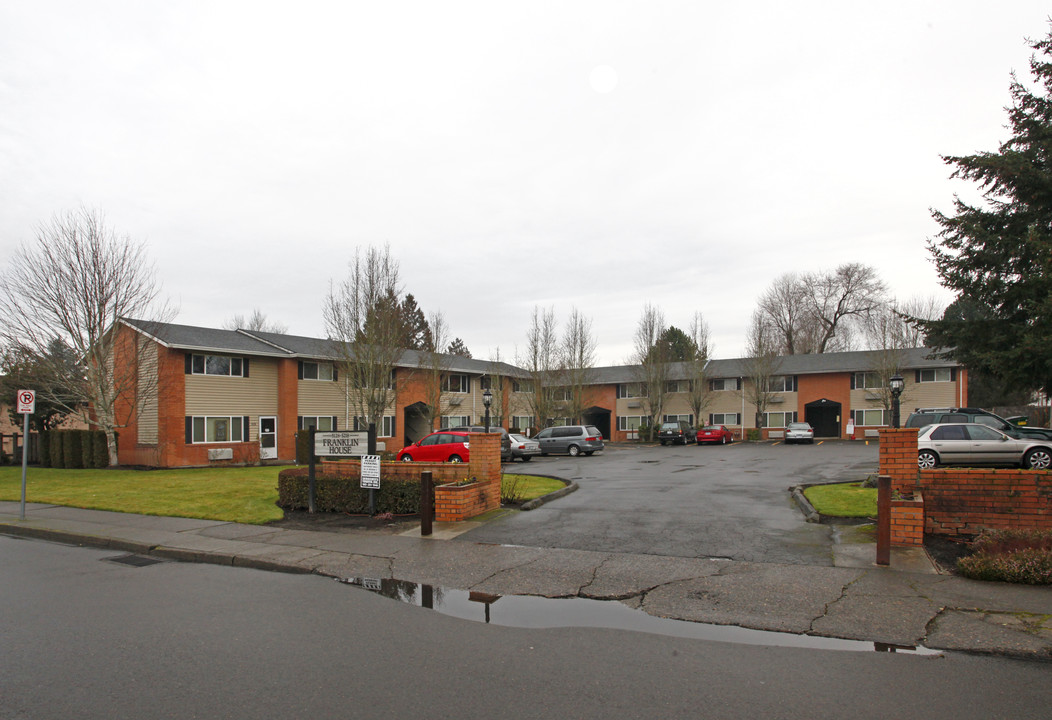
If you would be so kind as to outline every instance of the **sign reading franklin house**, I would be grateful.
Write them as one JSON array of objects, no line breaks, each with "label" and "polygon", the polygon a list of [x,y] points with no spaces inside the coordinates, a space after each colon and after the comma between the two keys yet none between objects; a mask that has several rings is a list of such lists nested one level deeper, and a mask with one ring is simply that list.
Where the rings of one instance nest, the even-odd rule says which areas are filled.
[{"label": "sign reading franklin house", "polygon": [[364,431],[334,431],[330,432],[316,432],[315,437],[315,443],[314,452],[317,457],[345,457],[366,455],[368,450],[368,433]]}]

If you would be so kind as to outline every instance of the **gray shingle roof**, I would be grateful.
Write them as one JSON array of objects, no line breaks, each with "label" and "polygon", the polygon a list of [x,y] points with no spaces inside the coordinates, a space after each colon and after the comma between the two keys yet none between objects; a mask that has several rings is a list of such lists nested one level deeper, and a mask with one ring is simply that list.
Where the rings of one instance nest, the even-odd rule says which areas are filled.
[{"label": "gray shingle roof", "polygon": [[[282,357],[324,359],[331,360],[339,358],[340,354],[331,340],[283,334],[240,330],[234,331],[128,319],[123,319],[124,323],[169,347],[187,350]],[[790,375],[870,371],[875,368],[880,351],[852,351],[847,352],[783,356],[775,374]],[[509,377],[528,377],[528,372],[507,363],[443,355],[441,360],[446,371],[481,375],[497,374]],[[588,384],[594,385],[638,382],[640,378],[638,364],[593,368]],[[900,366],[903,370],[957,366],[955,361],[933,357],[934,351],[927,348],[903,349]],[[712,378],[745,376],[746,358],[710,360],[706,374]],[[429,362],[425,353],[405,349],[397,365],[404,367],[427,367]],[[689,366],[685,363],[673,363],[668,377],[673,380],[689,378]]]}]

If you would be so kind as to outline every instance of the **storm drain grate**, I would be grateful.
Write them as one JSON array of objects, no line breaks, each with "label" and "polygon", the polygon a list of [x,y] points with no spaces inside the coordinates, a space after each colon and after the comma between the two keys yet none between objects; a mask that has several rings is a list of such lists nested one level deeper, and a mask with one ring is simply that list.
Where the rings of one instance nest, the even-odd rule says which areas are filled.
[{"label": "storm drain grate", "polygon": [[103,558],[103,560],[136,567],[143,567],[163,562],[162,560],[144,556],[132,554]]}]

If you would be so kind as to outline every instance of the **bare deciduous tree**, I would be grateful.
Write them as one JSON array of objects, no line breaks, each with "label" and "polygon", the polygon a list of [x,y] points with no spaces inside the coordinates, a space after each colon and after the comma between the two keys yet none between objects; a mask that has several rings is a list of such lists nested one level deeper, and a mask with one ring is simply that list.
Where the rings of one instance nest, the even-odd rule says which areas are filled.
[{"label": "bare deciduous tree", "polygon": [[528,404],[538,426],[544,428],[553,416],[554,404],[552,393],[552,381],[559,369],[558,344],[554,307],[544,310],[535,306],[527,334],[526,346],[522,354],[517,359],[517,364],[530,375],[530,390]]},{"label": "bare deciduous tree", "polygon": [[804,281],[808,306],[818,324],[818,330],[814,351],[819,353],[848,348],[852,322],[862,323],[885,303],[886,287],[873,268],[857,263],[849,263],[840,266],[830,273],[812,273],[805,276]]},{"label": "bare deciduous tree", "polygon": [[746,356],[744,363],[744,370],[746,377],[746,397],[755,408],[755,424],[757,429],[764,427],[764,417],[772,398],[775,394],[770,387],[772,377],[778,374],[782,362],[778,353],[775,331],[768,323],[766,316],[757,310],[752,317],[747,335]]},{"label": "bare deciduous tree", "polygon": [[[887,303],[870,314],[865,327],[867,342],[872,351],[871,356],[870,371],[879,377],[875,387],[867,387],[868,391],[878,396],[884,409],[890,411],[892,407],[892,396],[890,390],[890,378],[897,374],[901,375],[902,366],[905,359],[905,350],[923,346],[924,336],[919,327],[909,322],[907,318],[935,319],[941,317],[944,309],[937,298],[916,296],[902,303],[895,302]],[[907,402],[909,391],[905,390],[900,397],[901,404]]]},{"label": "bare deciduous tree", "polygon": [[[158,388],[156,364],[142,361],[148,342],[138,333],[119,332],[118,321],[126,317],[146,322],[169,322],[175,313],[158,299],[159,289],[154,266],[148,259],[143,245],[107,226],[102,212],[83,208],[53,218],[39,227],[35,243],[22,245],[12,259],[7,273],[0,277],[0,290],[8,316],[1,332],[6,345],[44,362],[42,368],[52,381],[42,388],[47,400],[59,404],[106,433],[110,465],[117,465],[116,432],[157,401]],[[57,338],[62,341],[79,361],[79,372],[72,375],[64,362],[48,367],[48,345]]]},{"label": "bare deciduous tree", "polygon": [[243,329],[244,330],[280,334],[284,334],[288,332],[287,325],[271,320],[258,308],[254,308],[250,316],[246,317],[240,314],[236,314],[223,324],[224,329],[233,330]]},{"label": "bare deciduous tree", "polygon": [[391,257],[389,245],[381,249],[370,247],[364,251],[358,249],[351,264],[348,277],[338,284],[332,283],[323,310],[323,317],[334,355],[344,372],[349,390],[349,401],[355,409],[356,415],[381,428],[384,413],[393,398],[392,378],[394,369],[402,354],[403,328],[397,304],[392,304],[388,298],[400,296],[399,264]]},{"label": "bare deciduous tree", "polygon": [[689,379],[688,402],[694,415],[696,425],[700,426],[705,424],[702,418],[705,409],[711,401],[712,393],[709,387],[707,372],[707,366],[713,350],[709,327],[700,312],[696,312],[692,317],[689,328],[691,340],[694,346],[694,356],[687,361]]},{"label": "bare deciduous tree", "polygon": [[812,352],[815,345],[817,324],[807,301],[807,294],[801,277],[794,273],[787,273],[777,278],[759,300],[758,307],[775,337],[780,353],[785,355],[804,354]]},{"label": "bare deciduous tree", "polygon": [[597,342],[591,330],[591,320],[586,318],[574,306],[571,310],[564,333],[561,346],[562,386],[567,392],[565,404],[567,415],[576,423],[583,422],[584,400],[584,392],[591,379],[596,356]]},{"label": "bare deciduous tree", "polygon": [[448,408],[448,401],[443,397],[442,386],[451,364],[451,357],[440,350],[448,344],[449,329],[443,315],[437,311],[430,314],[428,321],[430,336],[427,340],[428,345],[420,352],[425,361],[415,372],[422,375],[424,388],[425,407],[422,412],[432,432],[436,429],[436,422]]},{"label": "bare deciduous tree", "polygon": [[643,399],[645,403],[651,435],[653,434],[655,426],[661,419],[666,400],[670,366],[668,355],[668,345],[658,341],[666,329],[664,315],[658,308],[648,303],[644,307],[635,332],[633,362],[638,366],[637,375],[642,386]]}]

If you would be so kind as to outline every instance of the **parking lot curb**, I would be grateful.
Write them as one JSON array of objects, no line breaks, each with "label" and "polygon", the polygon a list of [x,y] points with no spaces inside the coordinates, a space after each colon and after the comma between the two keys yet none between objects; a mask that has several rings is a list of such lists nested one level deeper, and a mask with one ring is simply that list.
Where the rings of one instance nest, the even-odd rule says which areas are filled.
[{"label": "parking lot curb", "polygon": [[822,518],[804,494],[804,486],[799,485],[789,488],[795,501],[803,513],[805,517],[806,522],[813,523],[821,523]]},{"label": "parking lot curb", "polygon": [[[524,503],[519,509],[526,511],[535,509],[547,503],[567,495],[576,491],[579,487],[576,482],[571,481],[568,485],[561,489]],[[564,482],[561,478],[553,478]]]}]

